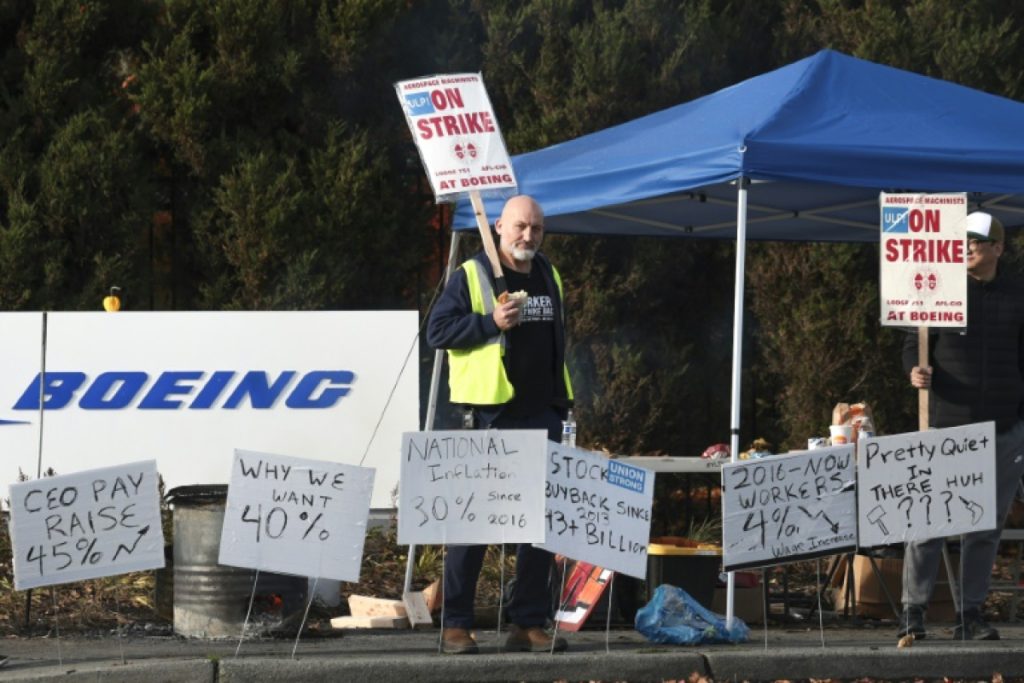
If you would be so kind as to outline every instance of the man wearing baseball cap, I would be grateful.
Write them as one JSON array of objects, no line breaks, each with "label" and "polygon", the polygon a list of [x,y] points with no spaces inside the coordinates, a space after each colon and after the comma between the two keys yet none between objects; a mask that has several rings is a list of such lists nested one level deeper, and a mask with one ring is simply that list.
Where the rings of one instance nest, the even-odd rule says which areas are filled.
[{"label": "man wearing baseball cap", "polygon": [[[961,551],[961,599],[954,632],[954,639],[997,640],[1000,633],[985,621],[982,610],[989,589],[992,570],[1005,517],[1024,473],[1024,422],[1021,417],[1024,388],[1024,284],[997,268],[1005,247],[1005,231],[1001,222],[989,213],[978,211],[967,216],[967,327],[931,329],[929,333],[930,366],[918,367],[917,332],[906,337],[902,361],[914,388],[930,388],[929,424],[937,429],[994,420],[996,427],[996,529],[963,535]],[[898,634],[901,638],[911,633],[917,639],[925,638],[925,612],[936,580],[944,537],[907,543],[903,593],[903,613]]]}]

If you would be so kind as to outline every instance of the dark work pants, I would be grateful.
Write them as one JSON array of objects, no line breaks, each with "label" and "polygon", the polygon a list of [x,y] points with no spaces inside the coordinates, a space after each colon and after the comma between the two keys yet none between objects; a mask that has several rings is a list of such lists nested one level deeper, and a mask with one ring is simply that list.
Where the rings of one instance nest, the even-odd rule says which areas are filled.
[{"label": "dark work pants", "polygon": [[[963,590],[961,609],[968,612],[981,610],[988,595],[993,568],[1004,523],[1024,473],[1024,421],[1019,421],[1011,428],[996,435],[996,488],[995,513],[997,525],[996,529],[966,534],[961,537],[961,579]],[[902,597],[904,607],[913,606],[925,609],[931,597],[938,574],[942,547],[946,538],[936,538],[911,542],[906,545],[904,583]]]},{"label": "dark work pants", "polygon": [[[518,544],[514,592],[507,606],[507,612],[512,623],[522,627],[544,626],[550,611],[551,596],[548,583],[553,554],[529,544]],[[450,545],[447,549],[444,577],[444,628],[473,628],[475,593],[487,545]],[[515,429],[546,429],[550,440],[559,441],[561,432],[561,417],[553,408],[527,417],[516,418],[479,412],[476,419],[478,428]]]}]

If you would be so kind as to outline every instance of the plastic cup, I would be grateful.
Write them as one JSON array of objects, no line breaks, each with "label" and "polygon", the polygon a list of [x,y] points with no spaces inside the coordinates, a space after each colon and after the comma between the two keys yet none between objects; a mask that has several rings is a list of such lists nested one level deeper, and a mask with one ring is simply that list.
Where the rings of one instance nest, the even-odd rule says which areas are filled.
[{"label": "plastic cup", "polygon": [[852,440],[853,434],[851,425],[830,425],[830,435],[832,445],[837,445],[848,444]]}]

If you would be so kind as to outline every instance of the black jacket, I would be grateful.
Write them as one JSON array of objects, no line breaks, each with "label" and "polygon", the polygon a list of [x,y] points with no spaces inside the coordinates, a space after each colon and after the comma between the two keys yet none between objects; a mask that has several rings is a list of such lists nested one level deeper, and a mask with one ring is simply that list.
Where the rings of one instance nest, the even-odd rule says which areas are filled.
[{"label": "black jacket", "polygon": [[[933,369],[929,422],[930,426],[940,428],[994,420],[998,432],[1008,429],[1020,419],[1024,390],[1024,287],[1019,280],[998,274],[993,280],[983,283],[969,276],[967,280],[967,328],[931,328],[929,335],[929,363]],[[905,339],[902,364],[908,374],[918,363],[917,336],[916,331]]]},{"label": "black jacket", "polygon": [[[500,332],[491,315],[473,314],[465,269],[459,268],[454,272],[430,314],[426,330],[427,343],[434,349],[464,349],[480,345]],[[553,268],[545,256],[538,252],[533,261],[533,266],[538,267],[553,301],[554,309],[555,361],[554,365],[555,377],[556,405],[565,406],[569,404],[562,375],[565,355],[565,332],[563,322],[563,302],[553,275]],[[488,275],[493,289],[495,287],[492,269],[485,254],[482,250],[473,257],[477,262],[480,270]],[[505,352],[507,358],[516,351],[508,341]]]}]

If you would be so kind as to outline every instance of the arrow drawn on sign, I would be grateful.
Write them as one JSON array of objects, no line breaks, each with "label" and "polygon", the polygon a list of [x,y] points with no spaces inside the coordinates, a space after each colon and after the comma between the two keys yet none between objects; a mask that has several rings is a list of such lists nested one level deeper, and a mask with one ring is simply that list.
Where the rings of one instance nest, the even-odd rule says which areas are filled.
[{"label": "arrow drawn on sign", "polygon": [[129,556],[133,553],[143,536],[149,531],[150,527],[149,524],[139,530],[136,538],[130,548],[123,544],[119,544],[117,549],[114,554],[113,559],[116,561],[120,553],[125,550]]},{"label": "arrow drawn on sign", "polygon": [[973,501],[968,500],[962,496],[958,496],[966,509],[971,512],[972,518],[972,526],[977,524],[983,515],[984,509],[981,505]]},{"label": "arrow drawn on sign", "polygon": [[824,518],[832,532],[833,533],[839,533],[839,524],[830,519],[822,509],[815,514],[813,514],[803,506],[798,506],[798,508],[806,514],[810,519]]}]

